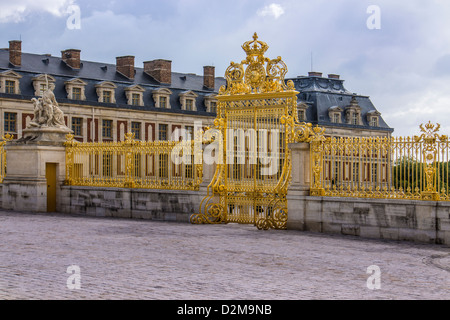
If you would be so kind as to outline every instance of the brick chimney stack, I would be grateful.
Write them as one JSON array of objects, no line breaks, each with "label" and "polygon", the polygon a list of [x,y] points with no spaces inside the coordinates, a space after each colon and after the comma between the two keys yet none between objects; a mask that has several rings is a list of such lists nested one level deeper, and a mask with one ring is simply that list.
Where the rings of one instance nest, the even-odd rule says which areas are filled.
[{"label": "brick chimney stack", "polygon": [[322,73],[321,72],[317,72],[311,71],[313,72],[309,72],[308,75],[310,77],[322,77]]},{"label": "brick chimney stack", "polygon": [[215,67],[213,66],[204,66],[204,77],[203,75],[204,82],[204,86],[209,89],[214,89],[215,87]]},{"label": "brick chimney stack", "polygon": [[334,74],[328,74],[328,78],[331,79],[335,79],[339,80],[340,79],[340,75]]},{"label": "brick chimney stack", "polygon": [[156,60],[144,62],[144,72],[150,75],[151,76],[160,83],[171,84],[171,80],[172,76],[171,67],[172,61],[168,60],[159,59],[157,60]]},{"label": "brick chimney stack", "polygon": [[13,40],[9,41],[9,61],[12,65],[17,66],[21,66],[21,54],[22,56],[21,48],[21,44],[22,42],[18,40]]},{"label": "brick chimney stack", "polygon": [[130,79],[134,79],[135,73],[135,57],[133,56],[124,56],[120,57],[116,57],[116,71],[117,71],[125,76]]},{"label": "brick chimney stack", "polygon": [[76,69],[80,69],[81,65],[80,56],[81,58],[81,51],[77,49],[66,49],[68,50],[61,51],[62,56],[62,60],[69,66],[72,68]]}]

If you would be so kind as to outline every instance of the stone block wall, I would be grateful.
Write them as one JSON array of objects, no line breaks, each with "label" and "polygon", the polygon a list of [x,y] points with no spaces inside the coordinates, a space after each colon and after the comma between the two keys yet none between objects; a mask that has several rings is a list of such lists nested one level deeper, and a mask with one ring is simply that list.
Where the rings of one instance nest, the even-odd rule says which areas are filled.
[{"label": "stone block wall", "polygon": [[188,222],[191,214],[198,213],[200,203],[204,196],[204,192],[194,191],[160,190],[140,189],[110,188],[100,188],[69,186],[62,186],[60,201],[58,207],[58,211],[63,213],[82,214],[90,216],[131,218],[166,221]]},{"label": "stone block wall", "polygon": [[288,229],[358,236],[369,238],[373,238],[414,241],[427,243],[450,244],[450,203],[446,202],[377,199],[367,199],[320,197],[297,196],[289,198]]}]

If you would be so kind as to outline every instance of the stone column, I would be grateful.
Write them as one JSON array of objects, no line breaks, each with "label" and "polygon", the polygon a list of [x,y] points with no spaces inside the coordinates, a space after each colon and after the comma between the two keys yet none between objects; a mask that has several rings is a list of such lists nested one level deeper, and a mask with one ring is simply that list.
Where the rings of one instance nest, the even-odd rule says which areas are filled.
[{"label": "stone column", "polygon": [[305,214],[305,203],[304,198],[309,195],[310,185],[310,143],[292,143],[288,146],[291,151],[292,179],[287,193],[288,209],[288,215],[287,228],[290,229],[304,230]]}]

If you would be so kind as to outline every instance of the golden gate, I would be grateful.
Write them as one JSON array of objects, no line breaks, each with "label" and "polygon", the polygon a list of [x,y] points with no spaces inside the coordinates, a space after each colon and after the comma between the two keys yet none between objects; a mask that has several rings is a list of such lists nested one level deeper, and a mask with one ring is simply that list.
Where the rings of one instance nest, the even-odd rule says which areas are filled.
[{"label": "golden gate", "polygon": [[238,223],[253,224],[260,229],[285,229],[288,215],[286,197],[291,175],[291,153],[287,144],[293,142],[302,135],[302,130],[297,130],[300,126],[297,113],[297,92],[292,81],[285,82],[284,78],[288,68],[280,57],[271,60],[263,55],[269,49],[267,44],[259,40],[255,32],[252,41],[245,42],[242,47],[248,57],[240,63],[231,62],[225,73],[227,85],[221,88],[217,97],[218,101],[217,117],[214,122],[214,129],[220,133],[216,136],[223,150],[220,154],[222,160],[217,163],[214,177],[208,187],[208,193],[200,205],[200,212],[191,216],[191,223],[198,224]]}]

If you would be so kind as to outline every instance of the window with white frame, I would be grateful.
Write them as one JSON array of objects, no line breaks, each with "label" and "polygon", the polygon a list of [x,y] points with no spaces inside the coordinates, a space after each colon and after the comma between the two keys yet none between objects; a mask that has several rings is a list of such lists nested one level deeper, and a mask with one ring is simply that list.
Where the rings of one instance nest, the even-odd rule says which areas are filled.
[{"label": "window with white frame", "polygon": [[173,92],[166,88],[160,88],[158,89],[153,91],[152,93],[155,104],[155,107],[165,109],[169,109],[171,108],[170,101],[170,97],[172,93]]},{"label": "window with white frame", "polygon": [[216,97],[218,96],[215,94],[207,94],[204,99],[204,103],[206,108],[206,112],[215,113],[217,113],[217,104],[218,102]]},{"label": "window with white frame", "polygon": [[67,94],[67,98],[71,100],[86,100],[85,93],[85,87],[87,83],[80,79],[72,79],[70,80],[65,82],[65,86]]},{"label": "window with white frame", "polygon": [[36,77],[32,78],[34,90],[35,90],[35,96],[42,97],[43,93],[48,89],[47,84],[51,87],[55,88],[55,80],[52,76],[44,74],[41,74]]},{"label": "window with white frame", "polygon": [[116,103],[115,94],[115,89],[117,89],[117,87],[114,83],[106,81],[103,81],[96,85],[96,90],[98,98],[98,102],[107,103]]},{"label": "window with white frame", "polygon": [[87,83],[80,79],[72,79],[63,83],[66,87],[67,97],[67,99],[74,100],[86,100],[86,97],[84,93],[84,88],[87,84]]},{"label": "window with white frame", "polygon": [[143,106],[144,104],[143,95],[145,91],[145,89],[138,85],[128,87],[125,89],[125,93],[127,100],[128,105],[139,106]]},{"label": "window with white frame", "polygon": [[197,111],[196,104],[196,100],[198,96],[197,94],[192,91],[186,91],[181,93],[180,92],[179,98],[180,96],[180,101],[182,110],[193,111]]},{"label": "window with white frame", "polygon": [[22,76],[13,71],[9,70],[6,71],[1,73],[0,74],[0,92],[2,93],[15,94],[20,94],[20,88],[19,84],[22,77]]}]

